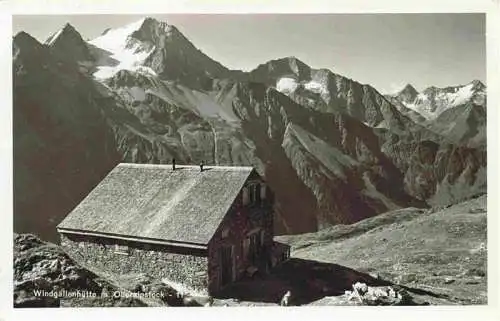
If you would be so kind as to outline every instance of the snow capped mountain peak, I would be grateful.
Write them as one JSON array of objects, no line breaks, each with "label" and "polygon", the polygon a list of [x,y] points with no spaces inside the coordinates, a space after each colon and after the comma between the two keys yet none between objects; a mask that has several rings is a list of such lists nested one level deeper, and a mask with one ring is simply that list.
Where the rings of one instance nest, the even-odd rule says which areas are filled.
[{"label": "snow capped mountain peak", "polygon": [[188,41],[176,27],[165,22],[161,21],[151,18],[144,18],[139,28],[129,36],[140,41],[153,44],[158,44],[166,39],[180,39]]},{"label": "snow capped mountain peak", "polygon": [[103,81],[109,79],[122,70],[127,70],[145,75],[157,77],[162,80],[182,81],[196,87],[210,86],[212,78],[219,78],[229,72],[229,70],[203,53],[198,49],[173,25],[149,17],[145,17],[122,27],[109,29],[88,43],[96,59],[93,75],[96,79]]},{"label": "snow capped mountain peak", "polygon": [[486,87],[480,80],[474,80],[465,85],[451,86],[440,88],[435,86],[431,86],[425,89],[420,93],[414,91],[407,87],[394,96],[407,107],[419,113],[426,118],[430,120],[434,119],[446,110],[455,107],[469,103],[473,103],[477,105],[485,106],[486,102]]},{"label": "snow capped mountain peak", "polygon": [[90,43],[100,48],[104,49],[108,48],[113,52],[118,46],[122,46],[135,40],[146,43],[149,45],[154,45],[162,37],[168,37],[174,35],[179,35],[181,34],[176,27],[165,22],[154,19],[155,18],[146,17],[118,28],[108,28],[98,37],[90,41]]}]

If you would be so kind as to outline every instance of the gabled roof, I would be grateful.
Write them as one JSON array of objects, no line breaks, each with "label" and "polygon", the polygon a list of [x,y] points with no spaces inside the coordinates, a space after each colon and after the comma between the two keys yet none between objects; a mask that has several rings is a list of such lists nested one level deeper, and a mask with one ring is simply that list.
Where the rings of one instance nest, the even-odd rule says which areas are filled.
[{"label": "gabled roof", "polygon": [[253,171],[253,167],[239,167],[205,166],[202,173],[199,166],[189,166],[177,165],[174,171],[171,165],[129,164],[122,163],[116,166],[98,185],[57,227],[62,231],[77,231],[97,234],[128,237],[141,240],[158,240],[207,245],[247,179]]}]

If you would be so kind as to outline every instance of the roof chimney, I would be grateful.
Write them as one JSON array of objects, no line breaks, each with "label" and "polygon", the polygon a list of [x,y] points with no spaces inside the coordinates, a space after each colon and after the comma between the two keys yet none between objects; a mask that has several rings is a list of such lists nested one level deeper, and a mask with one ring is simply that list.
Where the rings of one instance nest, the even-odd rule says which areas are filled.
[{"label": "roof chimney", "polygon": [[200,166],[200,172],[203,172],[204,163],[202,160],[199,166]]},{"label": "roof chimney", "polygon": [[172,170],[175,170],[176,163],[175,162],[175,158],[172,158]]}]

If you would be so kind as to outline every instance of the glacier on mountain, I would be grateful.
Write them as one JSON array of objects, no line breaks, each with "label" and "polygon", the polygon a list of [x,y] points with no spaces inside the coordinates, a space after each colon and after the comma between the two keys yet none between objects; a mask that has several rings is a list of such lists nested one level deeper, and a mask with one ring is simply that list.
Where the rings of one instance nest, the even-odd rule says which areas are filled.
[{"label": "glacier on mountain", "polygon": [[[117,62],[113,64],[109,64],[109,59],[103,59],[99,59],[97,63],[97,71],[92,75],[98,79],[108,79],[121,70],[128,70],[152,74],[155,75],[155,72],[150,68],[142,65],[146,58],[155,50],[154,46],[146,47],[143,43],[129,37],[130,35],[141,27],[145,20],[145,18],[120,28],[111,29],[104,34],[88,42],[92,45],[104,50],[110,54],[110,57]],[[109,57],[100,57],[107,58]]]},{"label": "glacier on mountain", "polygon": [[428,120],[433,120],[446,110],[466,104],[470,102],[479,105],[486,106],[485,98],[486,96],[485,87],[480,81],[473,81],[465,85],[442,88],[430,87],[418,93],[414,99],[406,97],[403,90],[394,95],[388,95],[396,99],[406,107],[418,113],[423,116]]},{"label": "glacier on mountain", "polygon": [[276,88],[279,92],[286,93],[291,93],[295,91],[298,87],[299,86],[298,82],[294,78],[284,77],[278,80],[276,84]]}]

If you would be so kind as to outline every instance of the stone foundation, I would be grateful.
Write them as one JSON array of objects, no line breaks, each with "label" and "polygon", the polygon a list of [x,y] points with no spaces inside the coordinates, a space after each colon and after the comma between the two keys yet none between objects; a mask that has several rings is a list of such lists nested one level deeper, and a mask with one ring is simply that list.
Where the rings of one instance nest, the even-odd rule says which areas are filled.
[{"label": "stone foundation", "polygon": [[191,249],[113,239],[69,234],[61,234],[61,245],[70,256],[88,266],[107,272],[124,274],[131,273],[144,273],[158,280],[165,278],[203,294],[208,294],[208,262],[206,250]]}]

